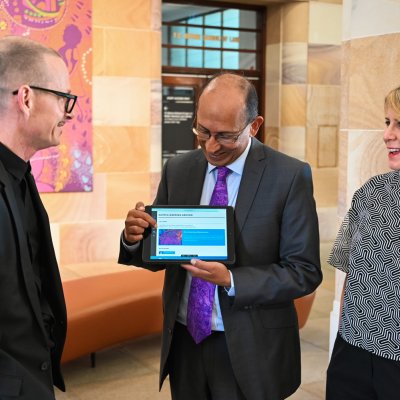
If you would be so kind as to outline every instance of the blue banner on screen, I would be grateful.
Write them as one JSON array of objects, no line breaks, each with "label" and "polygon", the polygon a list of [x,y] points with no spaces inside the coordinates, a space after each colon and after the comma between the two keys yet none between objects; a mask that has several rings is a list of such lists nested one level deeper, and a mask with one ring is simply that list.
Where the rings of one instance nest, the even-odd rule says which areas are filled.
[{"label": "blue banner on screen", "polygon": [[227,211],[223,208],[189,208],[173,209],[157,208],[155,205],[152,209],[152,216],[157,222],[157,228],[151,231],[152,240],[150,260],[175,260],[179,259],[186,260],[193,258],[197,258],[205,260],[225,260],[228,254],[227,235]]}]

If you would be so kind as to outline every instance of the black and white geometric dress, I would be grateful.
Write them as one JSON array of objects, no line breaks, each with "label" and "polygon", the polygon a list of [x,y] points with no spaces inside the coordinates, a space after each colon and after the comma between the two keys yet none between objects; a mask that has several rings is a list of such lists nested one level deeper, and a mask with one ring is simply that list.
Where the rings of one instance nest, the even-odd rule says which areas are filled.
[{"label": "black and white geometric dress", "polygon": [[400,174],[398,170],[373,177],[354,193],[351,206],[340,229],[328,261],[333,266],[347,273],[347,282],[339,332],[343,339],[352,345],[362,348],[376,355],[400,362]]}]

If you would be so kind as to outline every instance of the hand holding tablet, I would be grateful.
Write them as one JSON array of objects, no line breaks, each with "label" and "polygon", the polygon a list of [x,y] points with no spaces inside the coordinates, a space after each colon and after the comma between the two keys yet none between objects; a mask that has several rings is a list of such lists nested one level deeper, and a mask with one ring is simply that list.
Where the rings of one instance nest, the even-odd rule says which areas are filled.
[{"label": "hand holding tablet", "polygon": [[145,210],[157,223],[157,227],[150,227],[145,234],[143,244],[143,261],[149,263],[188,263],[192,258],[208,261],[218,261],[225,264],[233,264],[235,259],[234,248],[234,227],[233,208],[229,206],[146,206]]}]

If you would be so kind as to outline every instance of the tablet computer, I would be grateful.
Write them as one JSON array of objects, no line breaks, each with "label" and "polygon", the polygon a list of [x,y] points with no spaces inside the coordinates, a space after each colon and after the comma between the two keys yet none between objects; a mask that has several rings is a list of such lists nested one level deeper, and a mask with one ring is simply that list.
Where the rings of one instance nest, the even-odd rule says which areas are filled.
[{"label": "tablet computer", "polygon": [[235,262],[234,243],[234,226],[233,207],[229,206],[160,206],[154,205],[145,207],[146,211],[157,221],[157,227],[148,229],[143,239],[143,261],[149,263],[187,263],[194,258],[206,261],[218,261],[228,265]]}]

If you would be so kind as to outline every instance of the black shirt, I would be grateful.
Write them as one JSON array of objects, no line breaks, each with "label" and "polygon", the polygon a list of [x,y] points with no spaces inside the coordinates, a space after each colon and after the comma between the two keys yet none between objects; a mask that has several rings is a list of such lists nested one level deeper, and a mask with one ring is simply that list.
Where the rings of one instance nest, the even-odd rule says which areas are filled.
[{"label": "black shirt", "polygon": [[25,233],[29,251],[30,259],[35,278],[35,281],[39,296],[44,324],[49,335],[49,345],[52,346],[51,335],[51,331],[54,319],[49,305],[45,297],[42,292],[42,276],[41,272],[43,265],[43,261],[41,261],[41,243],[40,222],[38,217],[37,206],[33,200],[35,198],[32,192],[36,189],[31,172],[30,162],[26,162],[11,151],[0,142],[0,159],[4,165],[9,177],[16,200],[22,223]]}]

